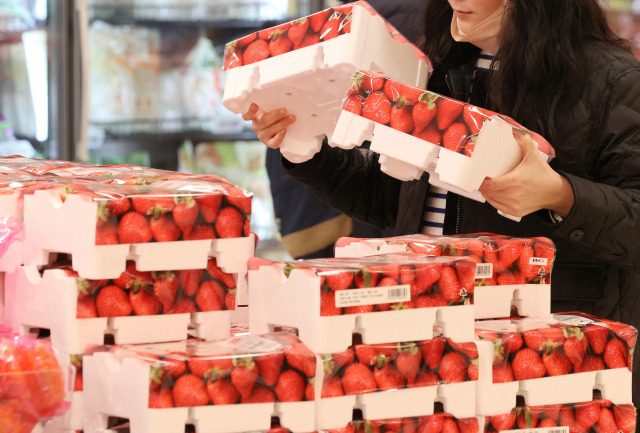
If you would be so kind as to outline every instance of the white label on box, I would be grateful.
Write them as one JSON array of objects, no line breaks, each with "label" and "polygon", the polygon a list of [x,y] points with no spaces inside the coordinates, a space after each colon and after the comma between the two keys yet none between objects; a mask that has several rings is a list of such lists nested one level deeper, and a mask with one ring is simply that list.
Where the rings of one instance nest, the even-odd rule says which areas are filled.
[{"label": "white label on box", "polygon": [[571,429],[567,426],[555,426],[553,427],[540,428],[522,429],[517,429],[509,430],[509,433],[569,433]]},{"label": "white label on box", "polygon": [[354,306],[375,305],[381,304],[406,302],[411,300],[411,294],[410,285],[399,285],[397,286],[389,286],[368,288],[345,290],[340,290],[335,292],[335,304],[337,308]]},{"label": "white label on box", "polygon": [[547,266],[548,264],[548,259],[546,258],[531,257],[529,263],[529,265],[534,265]]},{"label": "white label on box", "polygon": [[477,264],[476,271],[475,279],[479,279],[492,278],[493,276],[493,264],[491,263],[485,263],[483,264]]}]

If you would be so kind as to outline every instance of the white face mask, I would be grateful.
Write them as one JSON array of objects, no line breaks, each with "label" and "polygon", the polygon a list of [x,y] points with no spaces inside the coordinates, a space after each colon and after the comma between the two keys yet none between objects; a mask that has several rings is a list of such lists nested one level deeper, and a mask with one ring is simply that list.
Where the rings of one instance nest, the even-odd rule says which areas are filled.
[{"label": "white face mask", "polygon": [[451,34],[454,40],[458,42],[468,42],[492,54],[496,54],[499,47],[498,38],[500,32],[502,21],[505,11],[504,3],[498,10],[481,22],[476,25],[473,29],[465,34],[460,31],[456,17],[454,14],[451,24]]}]

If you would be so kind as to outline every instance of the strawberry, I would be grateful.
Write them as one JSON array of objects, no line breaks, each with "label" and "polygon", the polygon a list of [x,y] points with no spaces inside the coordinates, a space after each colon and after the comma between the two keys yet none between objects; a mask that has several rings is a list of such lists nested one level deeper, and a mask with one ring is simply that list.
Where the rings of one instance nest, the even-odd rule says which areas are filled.
[{"label": "strawberry", "polygon": [[414,107],[412,112],[415,128],[414,134],[422,132],[429,125],[436,115],[437,111],[436,106],[437,95],[427,92],[425,92],[419,97],[418,102]]},{"label": "strawberry", "polygon": [[506,269],[510,268],[515,261],[520,257],[523,249],[523,243],[520,241],[506,241],[498,240],[497,242],[498,252],[498,260],[501,268]]},{"label": "strawberry", "polygon": [[340,34],[340,26],[342,15],[334,12],[330,18],[326,21],[322,27],[319,32],[319,36],[321,43],[331,39],[338,37]]},{"label": "strawberry", "polygon": [[584,359],[588,345],[588,341],[584,334],[579,327],[566,327],[563,329],[566,339],[563,346],[565,354],[571,361],[575,367],[580,367]]},{"label": "strawberry", "polygon": [[[353,14],[351,9],[350,8],[347,12],[346,7],[350,7],[349,5],[345,5],[345,10],[341,13],[346,14],[346,15],[340,25],[340,30],[341,34],[346,34],[351,32],[351,28],[353,19]],[[335,10],[339,9],[341,8],[335,8],[337,9]]]},{"label": "strawberry", "polygon": [[618,433],[622,430],[617,426],[615,418],[611,410],[605,408],[601,408],[600,416],[597,422],[595,430],[599,433]]},{"label": "strawberry", "polygon": [[545,367],[540,356],[537,352],[529,348],[523,348],[515,354],[512,363],[513,370],[515,379],[518,381],[543,377],[546,373]]},{"label": "strawberry", "polygon": [[374,305],[360,305],[358,306],[348,306],[344,308],[343,313],[343,314],[347,315],[356,314],[363,314],[370,313],[374,312]]},{"label": "strawberry", "polygon": [[269,47],[268,43],[265,40],[259,39],[251,43],[245,50],[243,54],[243,65],[247,65],[264,60],[268,58],[270,54]]},{"label": "strawberry", "polygon": [[611,369],[628,367],[627,363],[627,359],[628,351],[626,345],[620,339],[616,338],[612,338],[606,345],[603,357],[605,363],[607,367]]},{"label": "strawberry", "polygon": [[151,315],[155,315],[159,314],[162,308],[162,304],[152,295],[147,292],[143,289],[137,291],[131,290],[129,293],[129,299],[134,315],[140,316]]},{"label": "strawberry", "polygon": [[116,285],[109,285],[102,288],[102,289],[98,294],[96,300],[96,308],[99,317],[112,317],[129,316],[133,311],[126,292]]},{"label": "strawberry", "polygon": [[516,414],[515,409],[507,414],[492,416],[490,418],[490,422],[496,432],[499,432],[508,430],[512,430],[516,422]]},{"label": "strawberry", "polygon": [[127,262],[125,270],[117,279],[113,280],[114,284],[124,289],[131,289],[135,290],[146,287],[151,287],[155,280],[150,272],[137,271],[135,262]]},{"label": "strawberry", "polygon": [[544,428],[548,428],[557,427],[557,423],[552,420],[548,418],[543,418],[538,424],[538,428],[542,429]]},{"label": "strawberry", "polygon": [[560,425],[565,426],[569,426],[570,432],[575,433],[586,433],[586,430],[576,421],[574,408],[570,406],[566,406],[561,409],[560,416]]},{"label": "strawberry", "polygon": [[636,410],[632,404],[628,404],[626,405],[617,405],[613,406],[613,413],[616,424],[619,428],[622,433],[634,433],[636,429]]},{"label": "strawberry", "polygon": [[362,78],[362,84],[361,89],[368,93],[374,92],[382,89],[385,83],[385,79],[383,76],[377,75],[363,74],[361,80]]},{"label": "strawberry", "polygon": [[463,289],[454,268],[450,266],[443,266],[442,271],[442,275],[438,283],[438,289],[445,299],[451,303],[459,301],[462,296],[462,291]]},{"label": "strawberry", "polygon": [[[455,271],[462,288],[469,293],[473,293],[475,285],[476,266],[471,264],[471,260],[462,262],[462,261],[455,263]],[[467,256],[477,263],[481,263],[480,259],[475,256]]]},{"label": "strawberry", "polygon": [[555,248],[553,244],[550,240],[546,238],[542,238],[542,241],[537,241],[534,245],[534,253],[536,258],[542,258],[547,260],[547,264],[540,266],[545,275],[549,275],[555,259]]},{"label": "strawberry", "polygon": [[300,371],[310,378],[315,376],[316,370],[316,361],[315,354],[302,343],[297,343],[292,346],[284,347],[285,357],[287,362],[291,367]]},{"label": "strawberry", "polygon": [[477,345],[473,342],[457,343],[453,341],[448,339],[447,342],[451,348],[457,352],[459,352],[469,358],[474,359],[478,358],[478,352]]},{"label": "strawberry", "polygon": [[191,373],[192,373],[201,378],[205,378],[213,380],[229,375],[229,374],[233,368],[233,363],[230,355],[218,354],[216,358],[200,357],[192,357],[188,359],[187,364]]},{"label": "strawberry", "polygon": [[553,405],[543,405],[540,409],[541,416],[545,417],[554,421],[557,423],[560,419],[560,415],[563,405],[561,404],[555,404]]},{"label": "strawberry", "polygon": [[349,112],[353,113],[359,116],[362,114],[362,109],[364,101],[364,97],[358,93],[353,95],[349,95],[344,101],[342,109]]},{"label": "strawberry", "polygon": [[308,17],[309,19],[309,24],[313,32],[319,32],[329,16],[330,13],[332,12],[331,9],[327,9],[314,14]]},{"label": "strawberry", "polygon": [[388,99],[380,92],[373,92],[367,96],[363,104],[362,116],[368,119],[381,124],[386,125],[391,121],[391,105]]},{"label": "strawberry", "polygon": [[236,51],[234,43],[231,43],[226,46],[225,51],[225,58],[224,69],[225,71],[242,66],[243,66],[243,62],[242,53],[238,51]]},{"label": "strawberry", "polygon": [[256,32],[253,33],[248,35],[236,41],[237,46],[240,47],[245,47],[247,46],[256,39],[258,35],[257,34]]},{"label": "strawberry", "polygon": [[199,269],[193,269],[191,270],[181,270],[177,271],[177,274],[180,286],[181,286],[185,295],[190,297],[195,295],[199,287],[202,278],[203,270]]},{"label": "strawberry", "polygon": [[417,430],[420,433],[441,433],[444,426],[444,418],[443,414],[435,414],[433,415],[425,416],[421,420]]},{"label": "strawberry", "polygon": [[210,403],[210,399],[203,381],[198,377],[192,374],[186,374],[179,377],[174,384],[172,390],[173,399],[176,407],[184,407],[203,406]]},{"label": "strawberry", "polygon": [[318,44],[320,43],[319,35],[315,33],[307,33],[304,37],[300,44],[296,45],[293,49],[299,49]]},{"label": "strawberry", "polygon": [[430,291],[432,287],[442,276],[442,266],[435,264],[429,264],[422,266],[416,266],[415,275],[415,293],[412,293],[412,299],[426,292]]},{"label": "strawberry", "polygon": [[199,287],[195,301],[200,311],[220,311],[224,309],[224,290],[216,281],[204,281]]},{"label": "strawberry", "polygon": [[284,353],[270,353],[267,354],[256,356],[255,361],[257,363],[263,383],[267,386],[272,386],[276,384],[284,361]]},{"label": "strawberry", "polygon": [[[390,363],[385,363],[383,362],[381,367],[377,366],[374,369],[374,378],[377,384],[377,388],[381,391],[386,391],[405,388],[405,378],[401,372],[394,366]],[[375,391],[376,389],[371,390]]]},{"label": "strawberry", "polygon": [[463,104],[459,101],[443,97],[439,97],[436,102],[436,107],[437,111],[436,116],[436,122],[439,130],[444,131],[459,117],[463,110]]},{"label": "strawberry", "polygon": [[207,263],[207,271],[211,277],[219,281],[224,284],[228,288],[236,288],[236,282],[235,278],[233,274],[225,273],[217,264],[217,258],[210,258]]},{"label": "strawberry", "polygon": [[179,287],[179,280],[176,274],[172,272],[160,272],[158,273],[153,273],[154,277],[153,292],[156,298],[162,305],[164,311],[169,310],[175,301]]},{"label": "strawberry", "polygon": [[399,354],[396,360],[396,365],[398,369],[406,379],[407,384],[414,384],[422,362],[422,354],[419,347],[414,343],[399,343]]},{"label": "strawberry", "polygon": [[329,355],[323,355],[323,367],[326,377],[331,374],[339,370],[343,367],[347,365],[352,363],[355,359],[353,350],[350,346],[346,351]]},{"label": "strawberry", "polygon": [[215,222],[215,231],[219,238],[237,238],[242,237],[243,231],[243,218],[239,211],[232,207],[228,207],[221,210],[218,215]]},{"label": "strawberry", "polygon": [[234,367],[231,373],[231,381],[240,394],[242,398],[248,398],[259,375],[259,369],[257,365],[250,356],[247,358],[234,358],[233,363]]},{"label": "strawberry", "polygon": [[307,381],[307,383],[305,387],[304,396],[305,400],[310,401],[314,401],[315,399],[315,378],[312,378]]},{"label": "strawberry", "polygon": [[558,351],[558,349],[554,349],[549,353],[545,352],[542,356],[542,360],[546,370],[547,375],[551,376],[555,376],[569,374],[573,368],[573,364],[571,360],[566,356]]},{"label": "strawberry", "polygon": [[[344,391],[339,376],[332,376],[327,380],[323,383],[321,393],[321,398],[326,398],[339,397],[344,395]],[[309,398],[306,399],[309,400]]]},{"label": "strawberry", "polygon": [[150,222],[150,227],[153,237],[156,242],[173,242],[178,240],[181,236],[182,232],[178,224],[174,220],[173,216],[170,214],[162,214],[156,219],[152,218]]},{"label": "strawberry", "polygon": [[507,355],[512,353],[516,353],[522,347],[523,343],[523,339],[520,333],[514,332],[505,332],[500,336],[503,342],[502,346],[503,346]]},{"label": "strawberry", "polygon": [[392,80],[387,80],[384,84],[384,93],[387,98],[401,107],[408,105],[416,105],[418,102],[422,94],[425,93],[425,90],[399,82]]},{"label": "strawberry", "polygon": [[465,143],[468,132],[466,126],[462,123],[452,123],[446,130],[442,136],[442,142],[444,148],[458,153],[462,153],[464,143]]},{"label": "strawberry", "polygon": [[110,221],[96,228],[95,245],[113,245],[119,243],[117,228],[116,223]]},{"label": "strawberry", "polygon": [[601,407],[599,402],[594,401],[586,403],[576,404],[575,414],[575,418],[576,422],[586,430],[588,430],[595,424],[596,424],[600,417]]},{"label": "strawberry", "polygon": [[175,206],[173,195],[169,192],[165,193],[154,192],[152,193],[148,193],[136,195],[131,197],[132,204],[136,212],[142,215],[158,217],[160,214],[170,212]]},{"label": "strawberry", "polygon": [[440,380],[436,373],[429,371],[421,371],[418,375],[414,384],[409,386],[415,387],[419,387],[436,386],[441,384]]},{"label": "strawberry", "polygon": [[439,366],[443,356],[446,343],[445,339],[436,337],[435,338],[421,342],[422,352],[423,357],[427,365],[430,369],[434,369]]},{"label": "strawberry", "polygon": [[291,24],[287,22],[279,25],[262,30],[258,31],[258,39],[261,39],[267,41],[277,37],[277,35],[287,32]]},{"label": "strawberry", "polygon": [[195,304],[192,300],[185,298],[180,297],[176,301],[172,307],[167,311],[164,312],[164,314],[175,314],[194,313],[198,311]]},{"label": "strawberry", "polygon": [[487,242],[485,245],[484,263],[491,263],[493,266],[494,277],[501,272],[504,271],[504,267],[502,265],[498,260],[498,249],[497,245],[493,242]]},{"label": "strawberry", "polygon": [[342,378],[342,383],[345,394],[350,395],[362,394],[372,392],[377,389],[377,384],[373,374],[369,368],[365,364],[358,362],[346,366]]},{"label": "strawberry", "polygon": [[582,365],[574,368],[574,372],[577,373],[592,371],[597,371],[605,369],[605,364],[601,358],[595,355],[587,354],[584,359]]},{"label": "strawberry", "polygon": [[305,387],[305,381],[299,373],[293,370],[286,370],[278,377],[275,389],[275,394],[279,402],[297,402],[303,400]]},{"label": "strawberry", "polygon": [[[378,281],[379,273],[368,269],[363,269],[355,273],[354,279],[354,283],[356,287],[361,288],[365,288],[376,287]],[[393,285],[396,284],[395,280]]]},{"label": "strawberry", "polygon": [[273,34],[271,39],[269,43],[269,51],[271,56],[273,57],[290,52],[293,46],[293,42],[289,38],[286,33],[277,31],[273,33]]},{"label": "strawberry", "polygon": [[258,385],[256,384],[253,389],[253,390],[249,396],[245,398],[243,396],[241,399],[241,403],[273,403],[276,401],[276,397],[272,390],[264,386]]},{"label": "strawberry", "polygon": [[483,125],[485,120],[493,114],[493,113],[487,110],[474,106],[470,104],[465,104],[463,112],[463,117],[464,121],[469,128],[472,134],[474,135],[478,134]]},{"label": "strawberry", "polygon": [[351,286],[353,282],[354,278],[354,273],[351,271],[342,270],[338,271],[330,271],[325,275],[326,279],[325,280],[326,284],[330,289],[334,291],[345,290]]},{"label": "strawberry", "polygon": [[513,382],[515,379],[512,367],[510,363],[507,361],[492,367],[492,379],[493,383],[502,383]]},{"label": "strawberry", "polygon": [[554,348],[562,345],[566,338],[562,329],[555,327],[551,327],[547,328],[543,328],[524,331],[523,336],[525,342],[528,347],[536,351],[544,350],[547,348]]},{"label": "strawberry", "polygon": [[322,317],[329,316],[336,316],[342,314],[342,309],[337,307],[335,303],[335,292],[331,291],[321,290],[320,293],[320,313]]},{"label": "strawberry", "polygon": [[206,390],[213,405],[218,405],[235,404],[239,398],[239,394],[237,391],[227,378],[219,378],[218,380],[212,381],[207,381],[206,386]]},{"label": "strawberry", "polygon": [[145,243],[149,242],[154,238],[149,223],[146,218],[146,217],[136,212],[128,212],[122,216],[118,224],[117,229],[118,236],[120,244],[126,244]]},{"label": "strawberry", "polygon": [[127,196],[121,195],[123,196],[112,196],[107,200],[102,200],[98,201],[98,220],[103,222],[108,220],[111,215],[119,216],[123,214],[129,210],[131,206],[131,202]]},{"label": "strawberry", "polygon": [[516,262],[517,266],[521,273],[521,274],[527,282],[531,281],[540,276],[540,266],[535,264],[531,264],[531,260],[534,256],[534,251],[532,247],[528,245],[523,245],[521,253]]},{"label": "strawberry", "polygon": [[396,280],[400,279],[400,266],[396,265],[388,264],[390,265],[385,265],[380,269],[384,277],[390,278]]},{"label": "strawberry", "polygon": [[428,294],[420,296],[416,299],[416,308],[431,308],[436,307],[447,306],[448,303],[444,296],[438,293],[431,293],[433,294]]},{"label": "strawberry", "polygon": [[87,318],[93,318],[98,317],[98,314],[95,303],[95,298],[91,296],[85,298],[77,300],[76,312],[76,316],[78,319]]},{"label": "strawberry", "polygon": [[371,366],[377,363],[378,361],[388,359],[392,360],[396,358],[398,353],[396,348],[391,349],[388,345],[377,345],[357,344],[353,346],[356,356],[361,363]]},{"label": "strawberry", "polygon": [[467,372],[467,363],[463,357],[457,352],[449,352],[443,356],[439,367],[438,374],[443,383],[456,383],[465,381]]},{"label": "strawberry", "polygon": [[461,433],[477,433],[480,431],[478,418],[474,417],[470,418],[458,419],[458,424]]},{"label": "strawberry", "polygon": [[511,271],[507,270],[502,272],[498,276],[497,281],[497,285],[521,285],[526,283],[525,279],[519,271]]},{"label": "strawberry", "polygon": [[288,38],[292,41],[294,45],[299,45],[302,41],[310,25],[310,21],[306,18],[302,18],[302,19],[291,22],[291,26],[288,31]]},{"label": "strawberry", "polygon": [[148,407],[154,409],[173,408],[174,406],[172,392],[171,388],[163,387],[154,390],[149,391],[149,403]]},{"label": "strawberry", "polygon": [[477,137],[475,136],[470,136],[466,141],[464,144],[463,153],[466,156],[471,157],[475,149],[475,146],[477,141]]},{"label": "strawberry", "polygon": [[607,327],[601,326],[597,324],[591,324],[586,326],[583,330],[583,332],[587,337],[590,346],[593,353],[599,355],[603,353],[605,349],[608,336],[610,331]]},{"label": "strawberry", "polygon": [[393,106],[391,110],[390,119],[390,127],[404,133],[408,133],[414,129],[414,125],[413,120],[411,113],[410,106],[397,104]]},{"label": "strawberry", "polygon": [[235,310],[236,306],[236,289],[229,289],[225,295],[225,306],[226,310]]},{"label": "strawberry", "polygon": [[199,213],[198,205],[192,196],[188,196],[184,197],[176,198],[176,204],[173,210],[173,218],[175,222],[180,228],[183,234],[187,236],[191,234],[195,223]]},{"label": "strawberry", "polygon": [[222,194],[208,194],[196,196],[195,200],[198,204],[200,213],[205,221],[208,223],[212,223],[215,219],[217,217],[222,200]]}]

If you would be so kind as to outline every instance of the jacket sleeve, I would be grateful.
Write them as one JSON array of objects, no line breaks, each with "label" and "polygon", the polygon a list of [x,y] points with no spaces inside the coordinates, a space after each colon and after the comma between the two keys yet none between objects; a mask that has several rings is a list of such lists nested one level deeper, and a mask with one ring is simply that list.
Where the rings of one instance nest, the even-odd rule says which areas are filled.
[{"label": "jacket sleeve", "polygon": [[602,126],[597,135],[598,148],[592,173],[595,182],[574,175],[563,173],[571,183],[575,197],[575,203],[570,213],[564,221],[558,225],[555,234],[566,239],[594,258],[625,268],[640,271],[640,67],[627,69],[608,84],[612,86],[609,98],[600,102],[601,108],[596,121]]},{"label": "jacket sleeve", "polygon": [[325,139],[321,151],[310,160],[300,164],[293,164],[282,158],[283,168],[292,176],[303,183],[320,198],[331,206],[351,217],[384,229],[395,227],[398,210],[399,195],[401,182],[385,174],[380,170],[377,155],[369,151],[357,148],[350,150],[329,147]]}]

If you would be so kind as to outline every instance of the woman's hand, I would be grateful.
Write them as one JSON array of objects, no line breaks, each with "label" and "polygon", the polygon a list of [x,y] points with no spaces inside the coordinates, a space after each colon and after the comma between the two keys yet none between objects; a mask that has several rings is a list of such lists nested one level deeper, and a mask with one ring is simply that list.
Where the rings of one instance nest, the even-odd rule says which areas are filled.
[{"label": "woman's hand", "polygon": [[505,175],[495,178],[486,178],[482,184],[479,190],[485,198],[491,205],[505,214],[520,217],[527,215],[541,209],[549,209],[555,212],[563,218],[568,215],[574,203],[574,197],[572,188],[568,180],[552,169],[539,153],[537,146],[528,133],[523,135],[514,133],[514,137],[522,149],[523,159],[515,169]]},{"label": "woman's hand", "polygon": [[256,104],[251,104],[249,110],[243,114],[243,120],[252,120],[252,129],[257,133],[258,139],[268,147],[273,148],[279,148],[286,134],[286,128],[295,122],[295,117],[292,115],[288,115],[286,109],[277,109],[267,113],[263,113]]}]

